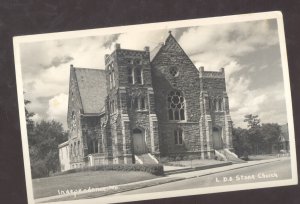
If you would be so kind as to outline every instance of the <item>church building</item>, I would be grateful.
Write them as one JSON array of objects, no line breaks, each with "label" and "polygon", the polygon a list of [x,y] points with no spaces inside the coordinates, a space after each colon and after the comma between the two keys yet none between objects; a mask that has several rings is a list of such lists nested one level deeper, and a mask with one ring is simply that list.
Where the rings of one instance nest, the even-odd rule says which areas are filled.
[{"label": "church building", "polygon": [[[229,101],[226,90],[225,75],[223,67],[218,71],[205,71],[203,67],[197,68],[170,32],[165,42],[151,52],[147,46],[142,50],[133,50],[122,48],[120,44],[115,44],[115,50],[110,54],[105,56],[105,67],[98,69],[78,68],[71,65],[70,72],[68,109],[67,119],[69,131],[69,140],[59,146],[61,162],[62,171],[72,168],[105,164],[157,163],[161,157],[171,157],[195,155],[202,159],[214,159],[216,154],[226,157],[232,153],[232,123],[229,110]],[[60,153],[65,151],[67,155]]]}]

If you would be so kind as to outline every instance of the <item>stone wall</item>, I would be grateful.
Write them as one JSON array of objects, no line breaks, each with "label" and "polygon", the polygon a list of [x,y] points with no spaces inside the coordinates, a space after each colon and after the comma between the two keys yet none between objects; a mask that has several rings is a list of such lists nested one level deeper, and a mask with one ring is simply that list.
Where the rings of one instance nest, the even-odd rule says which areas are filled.
[{"label": "stone wall", "polygon": [[202,118],[202,122],[203,130],[206,130],[202,132],[204,143],[207,150],[214,149],[214,146],[212,142],[212,132],[211,132],[213,128],[220,128],[221,132],[223,144],[223,148],[232,148],[232,123],[230,115],[229,106],[229,102],[226,90],[225,74],[223,68],[218,72],[205,71],[202,66],[199,71],[200,82],[200,86],[203,93],[201,97],[202,102],[201,103],[203,107],[203,112],[206,116]]},{"label": "stone wall", "polygon": [[[162,155],[173,153],[185,153],[189,152],[200,151],[200,133],[199,120],[201,115],[200,108],[200,93],[199,72],[189,58],[176,41],[172,35],[170,35],[161,49],[152,61],[152,75],[156,109],[159,126],[160,148]],[[167,96],[173,90],[178,90],[183,94],[185,101],[185,120],[181,121],[170,121],[168,117]],[[175,145],[173,130],[180,127],[183,131],[183,136],[184,140],[182,145]]]},{"label": "stone wall", "polygon": [[75,75],[75,70],[71,65],[70,72],[69,91],[68,108],[67,121],[69,132],[69,152],[71,168],[75,168],[79,167],[83,165],[83,160],[85,144],[84,144],[82,135],[82,131],[81,127],[82,127],[81,121],[82,107],[79,90],[78,88],[76,74]]},{"label": "stone wall", "polygon": [[[106,63],[106,69],[108,85],[108,91],[106,113],[108,119],[107,126],[107,138],[111,138],[111,145],[108,144],[108,149],[111,149],[113,159],[113,163],[130,163],[134,162],[133,155],[134,153],[132,143],[132,130],[136,128],[142,129],[145,135],[146,145],[149,152],[159,152],[158,145],[158,134],[157,121],[155,121],[156,116],[154,108],[154,98],[152,86],[149,49],[146,46],[145,51],[140,51],[121,49],[117,43],[116,50],[110,55],[106,55],[105,59]],[[134,79],[135,75],[132,71],[133,82],[128,81],[129,74],[128,69],[141,69],[142,77],[142,83],[133,83],[137,79]],[[115,86],[110,86],[109,82],[112,72],[114,72],[115,80]],[[140,100],[143,98],[145,107],[141,108],[141,101],[139,101],[138,107],[135,100]],[[114,101],[114,108],[112,108],[112,101]]]}]

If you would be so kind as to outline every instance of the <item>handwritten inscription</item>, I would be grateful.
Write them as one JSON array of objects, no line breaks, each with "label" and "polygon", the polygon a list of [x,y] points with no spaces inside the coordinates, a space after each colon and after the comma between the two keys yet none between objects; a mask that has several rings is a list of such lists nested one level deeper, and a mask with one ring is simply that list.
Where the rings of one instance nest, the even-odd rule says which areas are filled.
[{"label": "handwritten inscription", "polygon": [[230,176],[216,177],[215,180],[218,184],[220,182],[227,183],[225,182],[242,181],[250,181],[266,179],[274,178],[278,178],[278,174],[274,172],[272,173],[259,173],[255,174],[241,175]]}]

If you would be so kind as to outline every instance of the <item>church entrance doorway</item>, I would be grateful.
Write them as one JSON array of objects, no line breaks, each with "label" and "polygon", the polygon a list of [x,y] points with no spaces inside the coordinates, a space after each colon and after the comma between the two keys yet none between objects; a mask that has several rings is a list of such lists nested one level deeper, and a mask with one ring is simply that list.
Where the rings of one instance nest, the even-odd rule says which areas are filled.
[{"label": "church entrance doorway", "polygon": [[217,150],[220,149],[224,148],[223,147],[222,142],[222,128],[213,127],[212,142],[213,140],[213,148]]},{"label": "church entrance doorway", "polygon": [[133,140],[134,154],[143,154],[147,153],[147,150],[145,141],[145,137],[143,131],[137,128],[133,130]]}]

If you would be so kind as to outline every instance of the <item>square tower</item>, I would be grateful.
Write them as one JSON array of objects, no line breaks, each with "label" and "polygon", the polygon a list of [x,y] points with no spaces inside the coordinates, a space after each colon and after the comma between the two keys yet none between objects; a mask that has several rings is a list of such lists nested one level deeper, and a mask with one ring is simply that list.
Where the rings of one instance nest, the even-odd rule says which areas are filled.
[{"label": "square tower", "polygon": [[201,111],[203,114],[200,120],[200,126],[202,127],[201,136],[203,147],[207,152],[218,150],[227,149],[232,150],[232,123],[229,110],[229,105],[228,98],[226,90],[225,75],[224,68],[221,68],[220,71],[204,71],[204,67],[199,67],[200,86],[201,92],[200,97]]},{"label": "square tower", "polygon": [[135,50],[121,49],[120,44],[116,44],[115,49],[111,54],[105,56],[105,65],[107,84],[106,113],[108,121],[107,127],[110,129],[107,132],[108,136],[111,140],[111,146],[110,146],[114,163],[135,163],[135,155],[150,154],[159,155],[157,119],[155,111],[154,96],[152,84],[149,47],[147,47],[143,50]]}]

